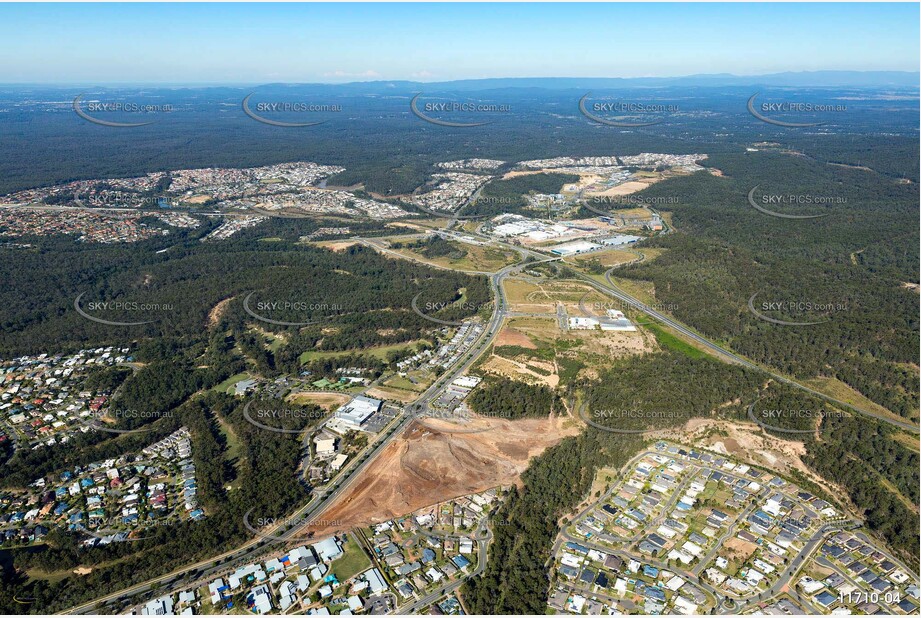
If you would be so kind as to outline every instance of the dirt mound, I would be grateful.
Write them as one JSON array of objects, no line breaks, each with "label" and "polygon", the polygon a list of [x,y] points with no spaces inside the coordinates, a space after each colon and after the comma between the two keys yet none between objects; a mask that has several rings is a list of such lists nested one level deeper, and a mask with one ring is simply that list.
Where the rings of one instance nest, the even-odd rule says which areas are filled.
[{"label": "dirt mound", "polygon": [[[541,453],[564,437],[578,433],[578,426],[559,418],[514,421],[477,419],[464,425],[454,425],[444,421],[426,420],[425,424],[413,423],[402,436],[396,439],[368,466],[343,495],[305,530],[319,536],[383,521],[411,513],[426,506],[468,494],[480,492],[493,487],[517,483],[530,458]],[[456,433],[449,430],[482,429],[487,430],[476,433]]]}]

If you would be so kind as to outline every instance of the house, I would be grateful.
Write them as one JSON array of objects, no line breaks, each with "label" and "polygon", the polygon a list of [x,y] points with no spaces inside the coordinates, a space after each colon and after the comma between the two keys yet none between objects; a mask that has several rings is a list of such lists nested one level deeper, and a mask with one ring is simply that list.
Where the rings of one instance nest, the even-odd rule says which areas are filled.
[{"label": "house", "polygon": [[362,577],[368,582],[371,593],[376,594],[386,591],[388,587],[381,574],[377,569],[370,569],[362,574]]},{"label": "house", "polygon": [[165,596],[148,602],[142,609],[141,614],[146,615],[156,616],[173,615],[173,602],[171,596]]},{"label": "house", "polygon": [[323,562],[330,562],[343,555],[343,552],[341,546],[335,537],[330,537],[319,542],[312,544],[311,547]]},{"label": "house", "polygon": [[297,588],[293,582],[289,581],[284,581],[278,589],[279,605],[281,610],[287,610],[297,599]]},{"label": "house", "polygon": [[461,555],[457,555],[451,559],[455,566],[459,569],[463,571],[466,567],[470,565],[471,563],[467,558]]},{"label": "house", "polygon": [[271,598],[272,596],[267,584],[263,584],[253,589],[246,598],[247,605],[255,612],[259,614],[263,614],[270,613],[273,607]]}]

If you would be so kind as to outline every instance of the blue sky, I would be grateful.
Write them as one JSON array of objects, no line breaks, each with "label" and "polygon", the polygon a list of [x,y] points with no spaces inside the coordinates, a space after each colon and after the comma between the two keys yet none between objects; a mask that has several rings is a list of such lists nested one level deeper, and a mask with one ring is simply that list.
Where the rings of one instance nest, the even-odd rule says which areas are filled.
[{"label": "blue sky", "polygon": [[919,70],[919,7],[918,3],[762,4],[660,4],[0,4],[0,83],[200,83],[339,82],[390,79],[433,81],[469,78],[538,76],[612,77],[673,76],[706,73],[759,74],[786,71],[823,70]]}]

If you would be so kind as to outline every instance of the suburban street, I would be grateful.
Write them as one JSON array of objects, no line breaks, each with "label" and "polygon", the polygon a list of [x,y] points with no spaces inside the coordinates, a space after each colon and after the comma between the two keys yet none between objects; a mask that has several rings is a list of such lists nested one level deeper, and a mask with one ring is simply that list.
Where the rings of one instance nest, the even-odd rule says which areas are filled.
[{"label": "suburban street", "polygon": [[[505,278],[535,264],[562,261],[563,257],[550,257],[530,249],[496,240],[477,233],[470,233],[489,244],[515,251],[522,257],[521,261],[494,272],[469,270],[468,274],[488,276],[495,300],[492,313],[478,339],[450,369],[446,371],[416,400],[404,407],[403,414],[388,426],[386,433],[344,470],[328,489],[319,493],[287,519],[302,522],[292,527],[286,523],[264,533],[272,540],[256,537],[235,549],[66,610],[59,613],[85,613],[93,611],[100,604],[135,596],[170,583],[194,572],[197,579],[225,570],[233,563],[246,561],[267,550],[267,545],[297,541],[302,529],[318,518],[350,488],[379,454],[415,420],[424,423],[428,415],[430,403],[444,387],[467,370],[497,335],[505,319],[511,315],[501,287]],[[606,285],[582,273],[576,273],[577,278],[603,293],[618,299],[704,346],[729,361],[766,373],[775,379],[796,387],[848,409],[916,433],[920,429],[906,421],[899,421],[847,404],[758,365],[702,336],[676,320],[648,306],[615,285],[610,276],[616,267],[605,272]],[[359,242],[394,257],[448,270],[454,270],[401,254],[386,247],[379,239],[359,238]],[[700,586],[716,595],[720,594],[701,581]]]},{"label": "suburban street", "polygon": [[[91,613],[102,603],[139,595],[179,579],[196,570],[196,580],[227,569],[231,563],[245,561],[260,553],[267,551],[267,546],[297,540],[301,530],[315,520],[347,490],[378,455],[416,419],[424,421],[430,401],[435,398],[440,390],[469,368],[497,334],[506,314],[507,308],[501,289],[501,282],[510,273],[524,265],[517,264],[506,267],[495,273],[488,273],[495,300],[492,314],[483,332],[467,353],[459,359],[454,366],[440,376],[418,399],[404,408],[404,414],[386,430],[385,436],[377,441],[370,450],[362,455],[341,473],[337,480],[332,482],[332,488],[314,496],[308,503],[290,515],[283,524],[271,530],[265,531],[265,536],[272,536],[272,540],[257,536],[238,548],[96,599],[58,613]],[[287,522],[292,520],[305,523],[292,527]]]}]

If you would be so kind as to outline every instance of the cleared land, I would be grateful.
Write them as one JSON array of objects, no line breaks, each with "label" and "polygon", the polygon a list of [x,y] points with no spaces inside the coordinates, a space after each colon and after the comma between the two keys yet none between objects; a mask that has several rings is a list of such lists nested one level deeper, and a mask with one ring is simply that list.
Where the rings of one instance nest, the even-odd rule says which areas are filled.
[{"label": "cleared land", "polygon": [[321,516],[317,525],[307,527],[304,532],[314,532],[317,537],[343,530],[370,525],[410,513],[426,506],[500,485],[509,485],[517,483],[530,458],[538,455],[564,437],[578,433],[579,427],[563,418],[515,420],[477,419],[462,427],[466,429],[483,427],[489,429],[479,433],[447,433],[434,428],[452,429],[458,427],[442,421],[427,420],[425,425],[413,423],[403,435],[393,441],[350,488]]},{"label": "cleared land", "polygon": [[338,351],[307,351],[301,354],[300,359],[301,364],[317,359],[332,358],[358,353],[367,354],[385,361],[388,352],[396,350],[402,350],[412,346],[415,347],[424,341],[422,340],[396,344]]},{"label": "cleared land", "polygon": [[300,391],[289,394],[286,398],[287,401],[301,405],[306,404],[314,404],[328,411],[339,407],[347,402],[351,399],[350,395],[339,393],[320,392]]},{"label": "cleared land", "polygon": [[456,270],[494,272],[506,266],[516,263],[518,259],[517,252],[499,249],[492,247],[451,241],[450,244],[458,249],[458,253],[463,252],[463,257],[444,256],[431,258],[425,256],[416,250],[404,248],[395,250],[397,253],[425,263]]}]

